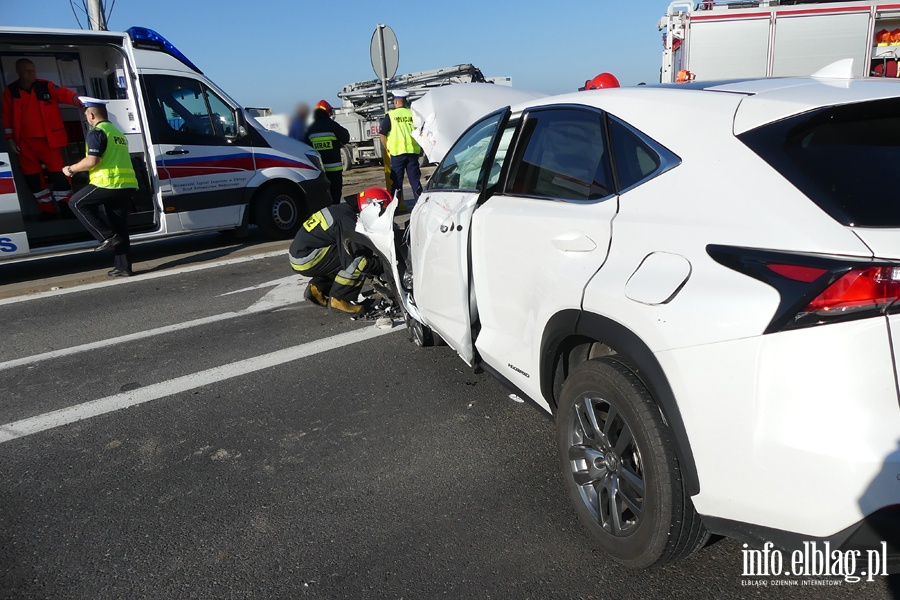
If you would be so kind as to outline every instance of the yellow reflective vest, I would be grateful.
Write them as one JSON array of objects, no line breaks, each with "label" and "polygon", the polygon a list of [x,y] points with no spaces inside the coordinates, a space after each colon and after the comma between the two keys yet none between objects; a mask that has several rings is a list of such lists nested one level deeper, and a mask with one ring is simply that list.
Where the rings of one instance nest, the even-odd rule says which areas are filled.
[{"label": "yellow reflective vest", "polygon": [[413,130],[413,117],[410,108],[394,108],[387,113],[390,119],[391,127],[387,137],[387,150],[391,156],[395,156],[403,154],[420,154],[421,148],[418,143],[413,139],[411,134]]},{"label": "yellow reflective vest", "polygon": [[138,182],[132,165],[126,137],[108,121],[104,121],[97,124],[94,128],[101,130],[106,135],[107,141],[106,148],[97,165],[89,170],[89,180],[91,184],[97,187],[109,189],[132,188],[138,188]]}]

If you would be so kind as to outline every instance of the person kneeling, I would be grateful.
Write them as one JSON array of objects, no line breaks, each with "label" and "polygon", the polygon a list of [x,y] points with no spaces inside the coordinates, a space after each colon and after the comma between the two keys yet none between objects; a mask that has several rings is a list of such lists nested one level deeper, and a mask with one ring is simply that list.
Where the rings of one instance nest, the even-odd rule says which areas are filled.
[{"label": "person kneeling", "polygon": [[351,241],[355,230],[358,213],[364,205],[376,199],[386,203],[390,201],[390,195],[383,188],[369,188],[350,203],[342,203],[325,208],[309,217],[302,225],[290,247],[289,254],[292,268],[299,273],[311,278],[304,294],[305,299],[320,306],[333,308],[354,315],[361,313],[364,307],[355,303],[363,286],[367,274],[379,267],[369,250]]}]

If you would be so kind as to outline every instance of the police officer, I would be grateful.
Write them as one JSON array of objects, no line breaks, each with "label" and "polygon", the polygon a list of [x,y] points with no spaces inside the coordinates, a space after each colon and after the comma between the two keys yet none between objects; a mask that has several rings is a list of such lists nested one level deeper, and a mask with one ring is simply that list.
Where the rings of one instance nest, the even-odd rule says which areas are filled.
[{"label": "police officer", "polygon": [[351,238],[356,226],[358,212],[369,202],[378,202],[384,205],[390,202],[390,195],[382,188],[369,188],[353,199],[352,204],[344,203],[325,208],[314,214],[302,225],[289,249],[291,266],[295,271],[312,278],[303,295],[306,300],[323,307],[329,306],[352,315],[358,314],[364,309],[361,305],[353,304],[362,289],[367,272],[375,272],[379,267],[367,249],[352,242]]},{"label": "police officer", "polygon": [[[27,58],[21,58],[14,63],[18,79],[4,88],[2,102],[2,116],[5,136],[11,145],[11,150],[18,154],[20,166],[26,183],[35,199],[42,218],[55,218],[54,201],[65,201],[71,193],[70,184],[62,172],[64,162],[60,150],[69,143],[59,107],[59,103],[77,105],[76,92],[63,87],[57,87],[51,81],[37,78],[35,64]],[[42,166],[46,168],[53,187],[52,196],[42,180]]]},{"label": "police officer", "polygon": [[[94,250],[114,249],[114,268],[107,274],[113,277],[132,276],[131,262],[128,253],[130,245],[127,229],[127,212],[138,182],[132,165],[126,138],[118,129],[109,122],[106,106],[107,101],[81,97],[86,119],[91,128],[86,139],[86,157],[77,163],[63,168],[64,173],[71,178],[77,172],[89,171],[89,184],[74,194],[69,203],[71,210],[79,220],[101,244]],[[105,206],[106,216],[100,210],[101,205]]]},{"label": "police officer", "polygon": [[408,92],[401,90],[393,91],[394,109],[390,110],[381,122],[381,138],[382,146],[387,149],[390,157],[391,185],[391,194],[395,195],[399,190],[402,197],[404,171],[407,175],[415,199],[421,194],[419,159],[421,148],[417,142],[412,138],[413,124],[412,113],[407,104]]},{"label": "police officer", "polygon": [[324,164],[325,173],[331,183],[330,188],[333,204],[340,204],[342,196],[342,173],[341,148],[350,141],[350,132],[332,119],[333,109],[328,102],[322,100],[317,103],[313,116],[313,123],[309,125],[306,134],[305,142],[318,151]]}]

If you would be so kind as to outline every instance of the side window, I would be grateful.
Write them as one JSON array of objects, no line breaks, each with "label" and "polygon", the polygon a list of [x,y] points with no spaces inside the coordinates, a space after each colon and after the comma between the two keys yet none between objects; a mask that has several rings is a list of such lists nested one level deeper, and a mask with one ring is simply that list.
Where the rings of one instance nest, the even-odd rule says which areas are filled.
[{"label": "side window", "polygon": [[163,75],[147,75],[142,78],[146,92],[145,100],[150,117],[152,133],[157,143],[212,145],[222,144],[227,136],[233,136],[236,130],[234,112],[225,102],[199,81],[191,78]]},{"label": "side window", "polygon": [[614,187],[604,133],[603,118],[599,112],[569,108],[555,108],[532,111],[526,116],[506,190],[508,194],[577,201],[599,200],[614,194]]},{"label": "side window", "polygon": [[609,122],[610,139],[614,150],[615,163],[620,190],[625,190],[641,183],[655,174],[660,167],[661,161],[659,154],[655,151],[636,134],[616,119],[610,117]]},{"label": "side window", "polygon": [[508,152],[511,141],[517,127],[518,123],[510,123],[504,130],[501,136],[497,151],[492,162],[490,171],[486,187],[490,188],[498,183],[499,178],[502,166]]},{"label": "side window", "polygon": [[220,137],[235,137],[237,129],[234,110],[210,89],[204,86],[206,93],[216,135]]},{"label": "side window", "polygon": [[470,128],[456,143],[447,154],[429,182],[428,190],[455,190],[480,191],[480,185],[486,157],[490,149],[491,142],[498,127],[504,115],[503,110],[490,116]]}]

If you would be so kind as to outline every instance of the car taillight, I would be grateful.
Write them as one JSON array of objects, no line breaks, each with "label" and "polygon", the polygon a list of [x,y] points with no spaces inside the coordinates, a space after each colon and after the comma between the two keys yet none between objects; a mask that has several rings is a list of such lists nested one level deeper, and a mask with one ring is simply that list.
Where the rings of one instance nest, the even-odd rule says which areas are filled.
[{"label": "car taillight", "polygon": [[826,324],[891,313],[895,306],[900,306],[900,265],[871,261],[847,259],[828,256],[788,253],[754,249],[709,245],[707,250],[711,257],[721,264],[767,283],[778,291],[781,298],[778,309],[765,333]]},{"label": "car taillight", "polygon": [[900,298],[900,267],[886,266],[879,266],[852,270],[842,275],[805,307],[805,312],[822,312],[847,311],[883,307],[891,304]]}]

